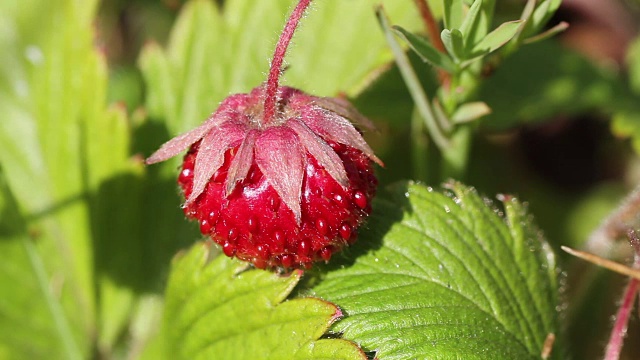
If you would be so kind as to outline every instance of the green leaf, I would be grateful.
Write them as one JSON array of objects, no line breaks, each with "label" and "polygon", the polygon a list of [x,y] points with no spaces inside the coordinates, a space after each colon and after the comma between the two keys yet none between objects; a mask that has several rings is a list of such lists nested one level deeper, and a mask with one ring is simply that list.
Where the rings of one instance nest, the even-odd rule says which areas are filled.
[{"label": "green leaf", "polygon": [[399,26],[394,26],[393,29],[396,34],[409,44],[409,45],[423,61],[428,62],[433,65],[441,68],[451,73],[456,69],[450,58],[445,54],[436,49],[425,39],[410,32]]},{"label": "green leaf", "polygon": [[486,54],[494,51],[501,47],[511,40],[518,32],[522,23],[521,19],[516,21],[506,22],[502,24],[497,28],[488,34],[479,42],[473,46],[471,52],[472,54],[479,53]]},{"label": "green leaf", "polygon": [[462,34],[463,38],[467,39],[470,43],[474,35],[476,32],[479,21],[480,10],[482,6],[482,0],[475,0],[469,9],[459,29]]},{"label": "green leaf", "polygon": [[[90,191],[83,163],[87,160],[85,136],[94,124],[104,121],[105,64],[93,47],[93,17],[97,1],[63,1],[51,2],[27,1],[0,3],[2,61],[0,65],[0,111],[5,118],[0,123],[0,165],[19,212],[24,216],[25,225],[36,240],[19,237],[0,240],[15,249],[25,245],[29,262],[23,261],[24,257],[7,258],[8,267],[21,274],[25,287],[45,287],[42,303],[36,297],[30,305],[15,308],[9,313],[0,315],[2,319],[27,319],[43,313],[35,307],[45,304],[52,315],[40,318],[32,333],[16,331],[16,324],[9,321],[0,321],[1,342],[12,358],[19,357],[20,347],[34,339],[49,339],[45,342],[34,346],[34,352],[50,346],[51,354],[44,352],[46,358],[77,359],[89,357],[96,318],[89,207],[85,198]],[[3,294],[8,302],[22,301],[18,291],[10,291]],[[66,352],[57,351],[62,346]]]},{"label": "green leaf", "polygon": [[532,36],[542,29],[553,15],[561,4],[562,0],[543,0],[537,5],[526,22],[525,28],[523,29],[522,34],[524,38]]},{"label": "green leaf", "polygon": [[455,123],[460,124],[470,122],[478,119],[481,117],[491,113],[491,110],[486,103],[482,102],[471,102],[460,105],[450,119]]},{"label": "green leaf", "polygon": [[[65,1],[47,2],[27,0],[18,2],[3,2],[0,6],[0,45],[4,49],[0,66],[0,110],[7,120],[0,122],[0,165],[17,209],[23,216],[28,237],[0,238],[7,246],[26,247],[30,262],[23,262],[19,256],[7,260],[12,268],[20,269],[26,287],[36,278],[43,293],[40,297],[53,316],[40,316],[40,324],[30,333],[13,332],[15,323],[0,321],[0,333],[11,336],[0,338],[0,344],[18,352],[9,357],[20,357],[20,344],[35,338],[49,339],[50,354],[45,352],[44,357],[54,359],[86,359],[95,349],[107,358],[127,323],[134,296],[133,282],[141,283],[138,274],[146,265],[139,261],[144,255],[135,248],[140,238],[136,233],[141,204],[137,200],[143,162],[130,157],[131,128],[123,107],[107,107],[107,66],[104,54],[95,47],[94,17],[98,1]],[[39,315],[34,307],[17,308],[10,316],[22,319]],[[7,301],[22,301],[12,295],[6,295]],[[56,351],[62,343],[66,353]],[[0,318],[6,317],[0,309]]]},{"label": "green leaf", "polygon": [[0,359],[36,359],[40,358],[59,359],[81,359],[82,356],[70,322],[65,314],[60,299],[56,296],[54,284],[51,282],[44,266],[44,260],[38,251],[37,244],[28,236],[25,219],[19,214],[17,204],[7,185],[4,177],[0,171],[0,250],[5,258],[0,265],[0,291],[3,295],[0,299]]},{"label": "green leaf", "polygon": [[[153,119],[165,119],[170,134],[177,134],[198,125],[215,109],[217,104],[231,93],[248,91],[264,82],[276,41],[292,5],[292,0],[255,1],[249,0],[227,0],[222,11],[209,0],[192,0],[183,7],[173,31],[166,52],[153,43],[145,47],[140,58],[140,65],[148,88],[147,109]],[[354,1],[329,0],[314,2],[309,13],[296,33],[286,61],[289,66],[281,84],[297,87],[316,95],[334,96],[341,91],[355,96],[371,81],[378,68],[392,60],[392,55],[378,30],[372,5],[368,2]],[[411,2],[381,1],[394,20],[410,29],[419,26],[420,20]]]},{"label": "green leaf", "polygon": [[[352,249],[356,260],[350,267],[334,263],[326,276],[314,289],[315,294],[339,305],[349,315],[332,326],[334,331],[341,332],[343,337],[356,341],[366,350],[376,350],[379,359],[442,358],[489,359],[539,359],[548,334],[557,334],[559,330],[557,323],[558,288],[554,256],[522,205],[514,198],[503,195],[504,216],[471,188],[452,182],[447,186],[453,193],[446,195],[415,183],[395,188],[393,199],[379,201],[365,231]],[[563,354],[557,343],[552,354],[557,358]]]},{"label": "green leaf", "polygon": [[524,40],[524,44],[529,44],[548,39],[553,37],[558,34],[563,32],[569,28],[569,23],[563,21],[549,29],[539,34]]},{"label": "green leaf", "polygon": [[340,309],[327,301],[311,297],[285,300],[302,276],[302,271],[295,271],[286,277],[262,270],[247,270],[247,264],[221,256],[208,260],[211,256],[209,245],[200,242],[174,260],[170,275],[166,293],[165,322],[167,348],[173,359],[250,359],[254,358],[295,359],[321,358],[346,359],[366,358],[361,350],[354,344],[342,339],[318,340],[333,323],[342,316]]},{"label": "green leaf", "polygon": [[444,14],[444,24],[446,29],[459,29],[462,23],[464,15],[463,6],[463,0],[444,0],[443,10]]},{"label": "green leaf", "polygon": [[446,49],[456,62],[460,62],[466,59],[464,48],[464,40],[462,34],[459,30],[455,29],[450,30],[444,29],[441,33],[441,38],[444,44]]}]

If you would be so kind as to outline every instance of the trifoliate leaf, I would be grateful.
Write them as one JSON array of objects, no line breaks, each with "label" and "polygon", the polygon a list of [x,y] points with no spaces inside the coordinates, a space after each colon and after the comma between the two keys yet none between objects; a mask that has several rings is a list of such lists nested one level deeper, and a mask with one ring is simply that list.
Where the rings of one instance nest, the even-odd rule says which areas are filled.
[{"label": "trifoliate leaf", "polygon": [[[501,197],[505,213],[497,210],[472,189],[452,182],[448,186],[453,193],[447,195],[418,184],[397,187],[393,199],[378,201],[373,215],[368,223],[370,228],[361,234],[358,244],[351,249],[357,256],[353,265],[335,264],[322,281],[314,288],[315,294],[340,306],[348,316],[333,325],[333,330],[358,343],[366,350],[375,350],[379,359],[413,359],[418,358],[441,359],[539,359],[548,335],[558,333],[557,317],[558,289],[554,256],[521,203],[508,196]],[[556,345],[553,349],[553,357],[561,356],[561,349]]]},{"label": "trifoliate leaf", "polygon": [[298,270],[284,276],[261,270],[247,270],[247,264],[220,255],[209,261],[210,250],[208,245],[199,243],[174,260],[166,293],[165,322],[165,333],[168,353],[174,359],[365,359],[364,354],[355,344],[343,339],[319,339],[334,321],[342,317],[342,311],[337,306],[324,300],[309,297],[285,300],[302,276],[302,272]]}]

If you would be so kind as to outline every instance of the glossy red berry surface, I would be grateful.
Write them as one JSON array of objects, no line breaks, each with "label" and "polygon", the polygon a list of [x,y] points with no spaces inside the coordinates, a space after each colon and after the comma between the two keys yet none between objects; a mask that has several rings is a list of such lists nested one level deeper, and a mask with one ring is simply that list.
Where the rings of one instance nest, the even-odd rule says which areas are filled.
[{"label": "glossy red berry surface", "polygon": [[[256,164],[252,164],[247,176],[229,196],[225,196],[225,184],[230,163],[237,152],[237,147],[227,150],[224,164],[197,199],[184,207],[185,214],[200,223],[201,232],[209,236],[220,245],[227,256],[235,256],[243,260],[251,262],[259,268],[276,268],[308,267],[314,261],[328,261],[333,254],[356,239],[357,229],[371,210],[371,200],[374,195],[377,183],[368,157],[358,150],[332,142],[332,148],[336,150],[344,164],[348,175],[349,187],[345,189],[323,169],[313,157],[307,154],[302,190],[300,223],[296,221],[294,214],[282,201]],[[190,196],[193,186],[193,173],[199,142],[191,147],[184,160],[179,183],[186,197]]]},{"label": "glossy red berry surface", "polygon": [[187,216],[199,222],[201,232],[209,236],[222,247],[223,253],[251,262],[261,268],[276,268],[307,267],[315,261],[328,261],[335,252],[356,240],[358,228],[371,211],[371,203],[377,184],[372,164],[379,161],[362,137],[345,116],[356,118],[361,117],[349,104],[341,100],[313,97],[295,89],[284,87],[279,88],[279,110],[272,122],[265,124],[261,120],[264,89],[260,86],[250,93],[230,96],[220,106],[215,114],[201,126],[170,141],[147,160],[151,163],[170,158],[189,146],[178,181],[186,199],[184,209]]}]

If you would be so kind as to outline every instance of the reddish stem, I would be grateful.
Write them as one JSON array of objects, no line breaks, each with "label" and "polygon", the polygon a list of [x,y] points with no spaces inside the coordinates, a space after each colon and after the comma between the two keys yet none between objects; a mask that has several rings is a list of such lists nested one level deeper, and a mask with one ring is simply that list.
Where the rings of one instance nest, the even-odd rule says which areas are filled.
[{"label": "reddish stem", "polygon": [[607,345],[604,360],[617,360],[619,359],[622,347],[627,330],[627,325],[633,306],[635,297],[638,290],[639,282],[637,279],[631,279],[625,291],[621,305],[616,315],[616,319],[611,334],[611,336]]},{"label": "reddish stem", "polygon": [[[627,326],[630,315],[634,305],[634,301],[640,285],[639,279],[632,278],[626,288],[623,297],[622,302],[616,316],[616,318],[606,350],[604,360],[618,360],[620,355],[627,330]],[[634,268],[640,267],[640,238],[635,230],[628,230],[627,235],[632,246],[635,252],[634,261]]]},{"label": "reddish stem", "polygon": [[290,42],[302,16],[312,0],[300,0],[290,16],[278,41],[273,57],[266,87],[266,93],[264,103],[264,124],[269,123],[275,114],[277,98],[277,92],[279,84],[279,78],[281,74],[283,61]]},{"label": "reddish stem", "polygon": [[431,41],[435,48],[441,52],[446,53],[445,48],[443,43],[440,37],[440,30],[438,25],[434,17],[426,0],[414,0],[415,3],[419,11],[426,28],[428,34]]}]

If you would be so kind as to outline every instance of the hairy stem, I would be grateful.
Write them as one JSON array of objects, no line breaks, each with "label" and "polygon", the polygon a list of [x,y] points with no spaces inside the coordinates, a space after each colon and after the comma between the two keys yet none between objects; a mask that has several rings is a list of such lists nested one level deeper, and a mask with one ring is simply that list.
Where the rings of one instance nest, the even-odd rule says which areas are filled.
[{"label": "hairy stem", "polygon": [[264,124],[268,124],[275,114],[277,98],[277,91],[279,83],[279,79],[282,71],[282,66],[284,58],[290,42],[302,16],[312,0],[300,0],[290,16],[279,39],[274,52],[266,87],[266,92],[264,104]]},{"label": "hairy stem", "polygon": [[604,358],[606,360],[617,360],[619,359],[627,329],[627,324],[633,308],[634,300],[638,291],[640,281],[636,279],[631,279],[625,290],[621,304],[616,315],[616,319],[611,334],[609,341],[606,348],[606,352]]},{"label": "hairy stem", "polygon": [[593,252],[599,254],[605,253],[607,248],[616,240],[624,238],[629,228],[633,227],[636,220],[636,216],[640,210],[640,187],[638,187],[628,194],[615,211],[610,214],[604,221],[590,236],[585,247],[587,251]]},{"label": "hairy stem", "polygon": [[[624,340],[627,330],[627,326],[633,307],[634,301],[640,285],[640,279],[631,278],[624,292],[622,300],[616,316],[614,324],[609,341],[606,348],[604,360],[619,360]],[[640,238],[634,229],[627,230],[627,235],[632,246],[635,251],[634,262],[633,267],[636,268],[640,267]]]}]

